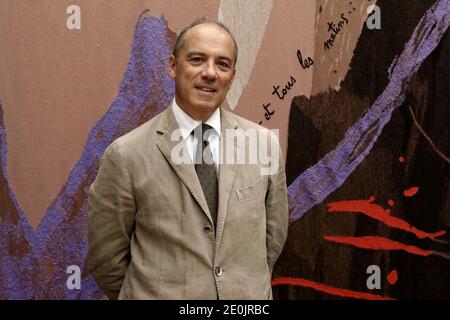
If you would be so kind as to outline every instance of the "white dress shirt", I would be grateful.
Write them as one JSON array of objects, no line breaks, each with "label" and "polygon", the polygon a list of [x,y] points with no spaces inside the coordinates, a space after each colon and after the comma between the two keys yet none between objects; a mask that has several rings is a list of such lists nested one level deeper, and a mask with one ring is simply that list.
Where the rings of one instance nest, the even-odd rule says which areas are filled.
[{"label": "white dress shirt", "polygon": [[[192,135],[191,132],[198,126],[202,124],[202,122],[193,119],[179,107],[174,98],[171,106],[176,120],[181,131],[181,134],[188,150],[191,161],[193,164],[198,141],[199,140],[196,135]],[[219,176],[219,163],[220,137],[221,131],[220,110],[219,106],[205,123],[212,127],[214,130],[208,130],[209,134],[205,137],[210,146],[214,162],[216,166],[216,172]]]}]

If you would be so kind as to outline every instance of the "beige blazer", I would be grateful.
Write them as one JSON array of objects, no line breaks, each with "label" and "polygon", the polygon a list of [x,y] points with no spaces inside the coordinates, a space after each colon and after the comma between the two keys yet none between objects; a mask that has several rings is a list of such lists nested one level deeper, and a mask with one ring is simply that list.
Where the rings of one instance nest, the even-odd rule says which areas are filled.
[{"label": "beige blazer", "polygon": [[[151,120],[113,142],[104,153],[97,176],[89,191],[89,244],[88,265],[95,280],[106,295],[113,299],[272,299],[270,274],[287,238],[288,221],[287,194],[284,165],[280,151],[278,170],[268,175],[263,175],[258,164],[220,164],[217,230],[213,230],[213,223],[193,164],[175,164],[170,154],[179,141],[171,141],[171,134],[178,126],[170,107]],[[226,143],[226,129],[236,129],[264,128],[221,108],[221,147]],[[243,148],[234,142],[235,149]]]}]

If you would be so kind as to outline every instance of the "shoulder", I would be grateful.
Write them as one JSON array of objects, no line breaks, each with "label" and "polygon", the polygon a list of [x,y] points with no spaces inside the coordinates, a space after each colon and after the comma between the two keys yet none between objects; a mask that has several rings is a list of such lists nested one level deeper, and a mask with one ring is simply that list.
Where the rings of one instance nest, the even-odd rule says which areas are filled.
[{"label": "shoulder", "polygon": [[258,124],[240,116],[236,114],[231,111],[224,109],[221,110],[222,116],[229,120],[230,123],[233,122],[240,128],[243,129],[256,129],[260,130],[271,131],[270,130]]},{"label": "shoulder", "polygon": [[242,130],[247,133],[250,133],[246,130],[257,132],[260,135],[268,137],[269,136],[277,141],[278,141],[278,129],[269,129],[242,117],[228,110],[222,109],[222,115],[227,119],[228,123],[232,124],[233,128],[238,128]]},{"label": "shoulder", "polygon": [[157,139],[159,138],[158,129],[161,128],[163,120],[167,111],[165,110],[148,121],[139,126],[127,133],[121,136],[112,142],[108,148],[108,149],[113,148],[120,152],[121,154],[125,155],[129,155],[138,152],[144,148],[149,148],[156,143]]}]

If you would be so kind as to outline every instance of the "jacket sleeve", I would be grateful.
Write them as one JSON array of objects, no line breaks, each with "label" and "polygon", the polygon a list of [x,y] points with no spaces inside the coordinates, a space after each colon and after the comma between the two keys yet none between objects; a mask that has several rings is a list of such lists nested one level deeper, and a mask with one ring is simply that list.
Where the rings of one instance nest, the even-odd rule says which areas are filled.
[{"label": "jacket sleeve", "polygon": [[281,149],[279,146],[278,139],[274,137],[276,153],[272,154],[273,159],[278,160],[271,163],[271,168],[268,181],[269,181],[268,192],[266,196],[266,235],[267,257],[267,261],[270,272],[272,272],[276,261],[281,253],[285,243],[287,236],[289,222],[288,201],[285,171],[284,163]]},{"label": "jacket sleeve", "polygon": [[134,228],[136,207],[132,187],[131,180],[122,155],[117,144],[113,142],[105,152],[101,160],[97,176],[89,191],[88,201],[89,237],[88,268],[99,286],[110,299],[117,299],[130,261],[130,242]]}]

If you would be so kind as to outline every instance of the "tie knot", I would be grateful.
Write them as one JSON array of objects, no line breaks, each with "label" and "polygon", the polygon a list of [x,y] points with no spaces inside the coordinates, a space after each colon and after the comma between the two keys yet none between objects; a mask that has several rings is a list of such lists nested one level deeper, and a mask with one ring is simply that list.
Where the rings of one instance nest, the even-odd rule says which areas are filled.
[{"label": "tie knot", "polygon": [[213,128],[209,125],[205,123],[202,123],[202,131],[205,132],[210,129],[211,129]]},{"label": "tie knot", "polygon": [[203,124],[197,126],[192,132],[200,141],[204,141],[203,137],[204,139],[205,137],[205,142],[206,140],[205,132],[213,128],[211,126],[205,123],[201,123]]}]

